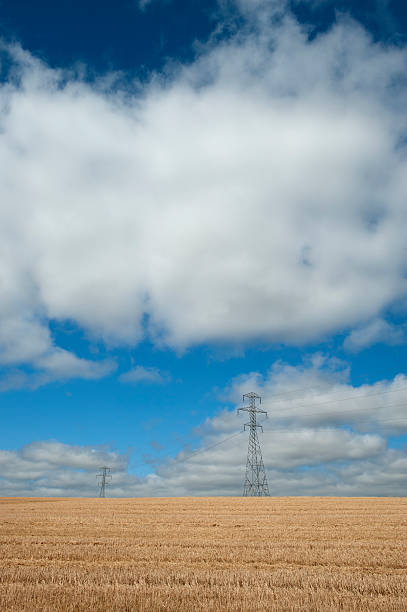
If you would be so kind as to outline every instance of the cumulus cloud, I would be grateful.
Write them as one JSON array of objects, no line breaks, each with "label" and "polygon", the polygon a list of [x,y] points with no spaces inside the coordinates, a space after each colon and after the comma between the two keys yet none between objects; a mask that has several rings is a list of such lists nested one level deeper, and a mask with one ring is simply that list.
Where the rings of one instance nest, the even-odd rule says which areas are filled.
[{"label": "cumulus cloud", "polygon": [[406,340],[404,328],[393,325],[382,319],[378,318],[366,325],[352,331],[347,337],[344,342],[344,348],[349,351],[356,352],[377,343],[383,343],[391,345],[403,344]]},{"label": "cumulus cloud", "polygon": [[126,383],[135,384],[142,383],[161,384],[168,380],[168,377],[160,372],[158,368],[150,367],[136,366],[136,367],[120,375],[119,378],[120,381]]},{"label": "cumulus cloud", "polygon": [[[214,449],[190,457],[190,453],[183,452],[174,460],[170,460],[158,466],[155,471],[142,478],[128,472],[128,456],[121,456],[111,452],[44,442],[33,444],[16,451],[0,451],[0,464],[2,471],[0,482],[0,495],[69,496],[97,496],[98,492],[95,476],[102,464],[112,466],[112,480],[107,494],[114,497],[205,495],[240,495],[244,476],[246,441],[242,436],[223,443]],[[288,438],[262,436],[261,441],[271,492],[275,495],[315,494],[320,495],[402,495],[406,484],[406,453],[398,450],[387,450],[379,436],[354,436],[346,432],[325,435],[323,431],[315,436],[309,431],[300,436],[292,435]]]},{"label": "cumulus cloud", "polygon": [[[372,431],[398,435],[407,431],[407,377],[402,374],[397,375],[393,380],[379,382],[354,387],[349,382],[349,369],[345,363],[319,354],[308,357],[302,365],[296,367],[277,361],[264,377],[256,372],[237,377],[226,391],[224,397],[237,403],[242,394],[251,390],[258,392],[263,397],[262,406],[269,414],[269,418],[265,425],[271,429],[306,428],[349,426],[356,432]],[[222,428],[221,419],[216,426]]]},{"label": "cumulus cloud", "polygon": [[208,45],[191,65],[177,67],[164,76],[155,75],[134,93],[110,78],[91,84],[70,72],[53,70],[16,46],[3,46],[5,76],[0,86],[0,321],[0,361],[12,369],[25,362],[50,375],[103,375],[98,366],[60,352],[49,332],[48,322],[69,320],[107,344],[134,345],[144,338],[179,349],[208,342],[244,343],[257,340],[298,344],[365,324],[406,294],[405,238],[407,226],[405,199],[407,185],[405,87],[406,49],[376,46],[362,28],[345,19],[311,41],[289,14],[277,24],[244,29],[229,40]]},{"label": "cumulus cloud", "polygon": [[[395,449],[388,446],[389,436],[398,436],[407,430],[407,379],[403,376],[371,385],[354,387],[349,384],[345,367],[317,356],[297,368],[280,363],[273,366],[266,376],[254,373],[235,379],[224,393],[224,397],[234,402],[237,408],[241,403],[241,393],[256,389],[263,398],[262,406],[268,413],[268,418],[262,419],[263,431],[259,433],[264,461],[272,495],[404,495],[407,484],[407,454],[405,448]],[[242,430],[246,415],[226,407],[214,417],[206,420],[194,433],[202,440],[196,450],[186,447],[173,458],[162,458],[162,447],[152,442],[151,449],[159,455],[147,457],[152,472],[142,478],[128,471],[130,455],[117,453],[109,449],[71,446],[54,441],[32,443],[18,450],[0,451],[0,489],[2,495],[68,495],[93,496],[97,494],[95,474],[100,465],[111,465],[113,478],[108,494],[114,496],[240,495],[243,487],[248,434]]]},{"label": "cumulus cloud", "polygon": [[0,466],[1,470],[0,487],[1,495],[37,495],[41,496],[78,495],[95,495],[96,483],[95,474],[101,465],[109,465],[118,472],[123,471],[127,466],[128,456],[100,447],[79,446],[69,445],[56,441],[42,441],[29,444],[16,451],[6,450],[0,450]]},{"label": "cumulus cloud", "polygon": [[87,380],[95,380],[107,376],[116,370],[117,366],[116,361],[108,359],[96,362],[78,357],[72,353],[63,349],[56,347],[52,347],[44,353],[39,355],[33,363],[36,370],[29,372],[16,368],[7,369],[4,374],[0,377],[0,391],[7,391],[24,388],[32,389],[33,390],[54,381],[64,381],[71,378],[77,378]]},{"label": "cumulus cloud", "polygon": [[[349,372],[344,364],[316,355],[301,366],[295,367],[280,363],[275,364],[264,377],[255,372],[235,379],[225,391],[223,398],[241,406],[242,394],[255,389],[262,397],[262,408],[268,412],[268,418],[262,419],[263,432],[259,432],[263,455],[272,493],[278,495],[298,494],[325,495],[402,495],[407,482],[407,477],[403,472],[407,459],[406,450],[388,449],[388,435],[401,435],[407,428],[407,378],[398,375],[394,380],[356,387],[349,384]],[[184,462],[189,455],[188,451],[182,452],[175,461],[164,464],[157,469],[155,478],[165,479],[180,494],[189,494],[191,490],[202,495],[240,493],[244,475],[247,437],[244,433],[235,435],[247,420],[247,415],[225,409],[212,419],[208,419],[197,431],[202,437],[202,445],[210,448],[205,452],[200,452]]]},{"label": "cumulus cloud", "polygon": [[94,448],[83,446],[73,446],[61,443],[57,441],[51,441],[47,442],[34,442],[23,447],[20,452],[20,457],[26,461],[32,461],[40,465],[46,465],[48,469],[64,467],[69,468],[78,468],[86,470],[93,470],[108,461],[116,469],[125,466],[125,458],[117,453],[99,448]]}]

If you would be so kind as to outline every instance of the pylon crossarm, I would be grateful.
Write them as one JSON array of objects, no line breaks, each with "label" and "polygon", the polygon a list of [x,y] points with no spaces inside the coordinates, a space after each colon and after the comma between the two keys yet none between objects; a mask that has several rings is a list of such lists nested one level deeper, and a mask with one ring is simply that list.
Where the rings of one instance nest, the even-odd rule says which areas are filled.
[{"label": "pylon crossarm", "polygon": [[239,413],[241,411],[245,411],[251,413],[261,414],[265,414],[267,417],[267,412],[263,410],[257,408],[245,407],[241,407],[237,409],[237,413]]},{"label": "pylon crossarm", "polygon": [[245,423],[244,426],[244,431],[246,431],[246,427],[250,428],[249,429],[254,427],[257,428],[261,428],[262,432],[263,430],[263,426],[259,424],[254,425],[254,426],[250,423]]}]

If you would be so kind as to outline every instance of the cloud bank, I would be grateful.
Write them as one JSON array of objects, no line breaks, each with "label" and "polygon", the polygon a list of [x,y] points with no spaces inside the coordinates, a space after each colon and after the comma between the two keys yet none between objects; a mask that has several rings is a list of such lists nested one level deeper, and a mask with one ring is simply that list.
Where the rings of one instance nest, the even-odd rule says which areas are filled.
[{"label": "cloud bank", "polygon": [[[407,484],[407,448],[390,448],[388,438],[407,432],[407,377],[399,376],[392,380],[355,388],[348,383],[346,370],[337,363],[315,355],[309,362],[296,368],[282,363],[274,365],[265,377],[252,373],[235,379],[224,392],[224,397],[240,405],[241,393],[255,388],[263,397],[262,405],[268,412],[268,418],[262,421],[264,432],[259,434],[271,495],[377,495],[404,496]],[[242,432],[245,414],[238,416],[234,410],[225,409],[213,418],[206,420],[196,432],[202,440],[194,455],[191,448],[184,448],[175,458],[163,457],[163,448],[153,442],[150,447],[159,454],[149,458],[152,472],[143,478],[129,472],[129,456],[107,449],[73,446],[53,441],[35,442],[15,451],[0,451],[0,495],[79,496],[97,496],[95,475],[100,465],[111,466],[113,479],[108,494],[115,497],[205,495],[241,495],[247,448],[247,433]]]},{"label": "cloud bank", "polygon": [[4,389],[20,376],[18,366],[29,364],[45,381],[72,376],[96,378],[112,370],[113,364],[95,364],[58,348],[49,330],[49,321],[72,321],[89,336],[113,345],[134,345],[145,337],[178,350],[201,343],[283,342],[296,345],[367,324],[397,303],[405,306],[406,286],[405,238],[407,229],[406,84],[406,50],[373,44],[364,29],[346,19],[311,41],[289,13],[277,24],[268,22],[241,31],[229,40],[211,43],[188,66],[176,66],[164,75],[153,75],[147,84],[126,87],[112,76],[90,83],[73,72],[53,70],[17,46],[2,46],[3,78],[0,87],[0,363],[14,373],[3,382]]}]

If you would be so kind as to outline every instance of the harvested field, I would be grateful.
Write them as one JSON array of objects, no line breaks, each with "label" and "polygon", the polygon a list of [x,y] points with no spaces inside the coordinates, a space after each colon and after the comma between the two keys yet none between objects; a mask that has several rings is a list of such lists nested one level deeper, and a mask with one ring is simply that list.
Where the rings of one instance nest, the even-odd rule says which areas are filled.
[{"label": "harvested field", "polygon": [[0,498],[1,544],[0,598],[2,611],[110,611],[220,610],[231,611],[282,610],[312,610],[407,611],[407,498],[212,498],[90,499]]}]

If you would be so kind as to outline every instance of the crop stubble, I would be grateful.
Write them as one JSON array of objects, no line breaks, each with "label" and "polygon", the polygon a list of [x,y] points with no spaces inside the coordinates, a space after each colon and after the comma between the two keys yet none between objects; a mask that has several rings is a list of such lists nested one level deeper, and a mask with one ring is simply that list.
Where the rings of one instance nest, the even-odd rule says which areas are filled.
[{"label": "crop stubble", "polygon": [[2,611],[91,611],[208,610],[219,611],[306,610],[405,611],[407,606],[407,498],[275,498],[49,499],[43,498],[0,498],[1,544],[0,598]]}]

